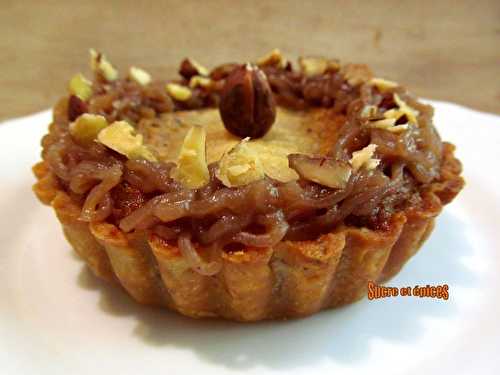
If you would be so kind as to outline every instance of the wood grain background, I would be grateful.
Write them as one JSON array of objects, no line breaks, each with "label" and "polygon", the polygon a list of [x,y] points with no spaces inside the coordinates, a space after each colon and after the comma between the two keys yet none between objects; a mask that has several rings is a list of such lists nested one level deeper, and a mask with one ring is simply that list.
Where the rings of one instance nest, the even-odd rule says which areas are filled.
[{"label": "wood grain background", "polygon": [[425,97],[452,101],[482,110],[500,113],[500,0],[455,1],[451,0],[417,1],[234,1],[227,0],[209,1],[49,1],[30,0],[19,1],[1,1],[0,9],[0,104],[0,120],[48,108],[64,91],[69,77],[79,70],[88,73],[88,48],[93,47],[105,52],[113,63],[124,71],[131,64],[143,67],[156,75],[173,75],[181,58],[190,56],[209,66],[232,60],[253,60],[275,47],[279,47],[290,59],[302,55],[325,55],[353,62],[366,62],[372,66],[377,75],[405,83],[416,94]]}]

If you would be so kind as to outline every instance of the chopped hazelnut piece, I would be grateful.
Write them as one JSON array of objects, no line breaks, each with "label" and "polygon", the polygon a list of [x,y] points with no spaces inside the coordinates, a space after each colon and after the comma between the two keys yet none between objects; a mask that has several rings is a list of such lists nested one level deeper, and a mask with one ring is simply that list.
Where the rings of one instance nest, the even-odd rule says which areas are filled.
[{"label": "chopped hazelnut piece", "polygon": [[368,66],[364,64],[347,64],[342,66],[340,72],[345,78],[349,85],[354,86],[359,85],[368,81],[372,78],[372,73]]},{"label": "chopped hazelnut piece", "polygon": [[368,170],[372,170],[376,168],[379,165],[380,161],[379,159],[369,159],[365,165],[365,168]]},{"label": "chopped hazelnut piece", "polygon": [[166,85],[166,89],[169,95],[176,100],[181,101],[185,101],[189,100],[192,96],[192,94],[191,90],[187,87],[174,83],[169,83]]},{"label": "chopped hazelnut piece", "polygon": [[196,70],[200,76],[208,76],[209,74],[209,70],[205,67],[193,59],[188,59],[189,61]]},{"label": "chopped hazelnut piece", "polygon": [[392,118],[386,118],[388,119],[383,119],[377,120],[370,122],[370,126],[373,127],[385,128],[390,127],[395,125],[396,121],[396,119]]},{"label": "chopped hazelnut piece", "polygon": [[208,88],[213,85],[213,81],[209,78],[197,75],[190,78],[189,85],[192,89],[193,88],[199,87]]},{"label": "chopped hazelnut piece", "polygon": [[206,132],[204,128],[199,126],[194,126],[189,130],[184,139],[177,161],[177,166],[172,173],[172,178],[180,182],[187,187],[191,189],[197,189],[207,184],[209,180],[209,173],[206,158]]},{"label": "chopped hazelnut piece", "polygon": [[108,126],[108,124],[104,116],[85,113],[77,118],[76,120],[69,125],[69,131],[71,135],[78,143],[86,145],[94,141],[101,130]]},{"label": "chopped hazelnut piece", "polygon": [[301,69],[304,74],[309,77],[311,76],[320,75],[328,71],[335,71],[339,69],[341,65],[335,60],[330,60],[325,58],[319,57],[300,57],[298,61]]},{"label": "chopped hazelnut piece", "polygon": [[399,95],[395,93],[394,96],[394,100],[398,106],[400,111],[405,114],[408,119],[409,123],[417,124],[417,117],[419,114],[419,112],[411,107],[399,97]]},{"label": "chopped hazelnut piece", "polygon": [[288,156],[289,164],[301,177],[327,187],[334,188],[345,188],[346,185],[352,173],[352,168],[348,163],[324,156],[320,157],[316,157],[300,154],[292,154]]},{"label": "chopped hazelnut piece", "polygon": [[135,67],[132,66],[129,71],[129,77],[136,82],[143,86],[145,86],[150,83],[152,79],[150,74],[144,70],[139,68]]},{"label": "chopped hazelnut piece", "polygon": [[115,81],[118,77],[118,72],[111,64],[107,59],[104,54],[99,53],[93,49],[89,50],[91,58],[90,63],[92,70],[99,73],[108,81]]},{"label": "chopped hazelnut piece", "polygon": [[273,49],[272,51],[257,61],[257,65],[260,66],[276,66],[283,69],[287,66],[288,61],[283,57],[280,50],[278,49]]},{"label": "chopped hazelnut piece", "polygon": [[399,124],[401,125],[396,125],[388,129],[387,130],[394,133],[397,133],[405,131],[409,129],[409,124]]},{"label": "chopped hazelnut piece", "polygon": [[92,82],[88,80],[80,73],[73,76],[69,83],[69,90],[72,95],[78,96],[81,100],[85,101],[89,99],[92,94]]},{"label": "chopped hazelnut piece", "polygon": [[377,115],[378,109],[376,106],[372,105],[367,105],[365,106],[364,106],[360,113],[361,118],[367,119],[372,118],[373,118]]},{"label": "chopped hazelnut piece", "polygon": [[353,152],[350,162],[354,170],[357,171],[359,168],[364,167],[369,170],[375,169],[380,162],[380,159],[373,159],[372,157],[377,147],[378,146],[374,144],[370,144],[361,150]]},{"label": "chopped hazelnut piece", "polygon": [[385,118],[387,119],[376,120],[378,121],[373,121],[369,123],[369,127],[374,128],[386,130],[394,133],[398,133],[404,131],[408,129],[409,125],[407,124],[396,125],[396,119],[394,118]]},{"label": "chopped hazelnut piece", "polygon": [[249,138],[245,138],[238,144],[223,156],[220,161],[218,170],[216,172],[216,176],[226,187],[242,186],[261,179],[264,177],[264,168],[256,151],[248,147]]},{"label": "chopped hazelnut piece", "polygon": [[393,109],[388,110],[383,113],[384,118],[389,119],[395,119],[396,121],[400,118],[405,115],[405,113],[398,109],[393,108]]},{"label": "chopped hazelnut piece", "polygon": [[385,92],[390,90],[399,86],[398,83],[380,78],[373,78],[368,82],[372,85],[378,88],[381,92]]},{"label": "chopped hazelnut piece", "polygon": [[196,75],[207,76],[209,75],[209,70],[195,60],[190,58],[187,58],[182,61],[179,71],[179,72],[184,78],[189,79],[194,76]]},{"label": "chopped hazelnut piece", "polygon": [[143,144],[143,138],[141,134],[136,134],[134,127],[124,121],[116,121],[100,131],[97,137],[98,141],[107,147],[125,156],[130,159],[145,159],[149,161],[156,161],[156,159],[149,149]]}]

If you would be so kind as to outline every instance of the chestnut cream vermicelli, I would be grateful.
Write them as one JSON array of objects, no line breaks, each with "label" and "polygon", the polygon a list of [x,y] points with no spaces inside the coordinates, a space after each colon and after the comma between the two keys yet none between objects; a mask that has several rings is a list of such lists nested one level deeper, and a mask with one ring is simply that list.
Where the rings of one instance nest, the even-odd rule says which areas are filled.
[{"label": "chestnut cream vermicelli", "polygon": [[[174,164],[160,161],[130,160],[96,142],[85,146],[77,143],[69,134],[69,124],[81,111],[104,115],[108,121],[124,120],[137,125],[144,119],[151,119],[171,111],[199,109],[216,106],[230,66],[215,68],[210,75],[214,83],[209,87],[195,87],[189,100],[180,102],[170,97],[165,90],[165,82],[155,81],[143,86],[129,79],[120,79],[109,82],[97,74],[93,83],[93,94],[87,102],[77,107],[67,98],[62,99],[54,109],[54,121],[42,142],[43,148],[42,156],[58,179],[58,183],[72,199],[82,205],[81,220],[89,222],[108,221],[118,226],[122,231],[149,230],[169,241],[174,241],[196,271],[208,276],[221,270],[217,255],[224,249],[230,251],[234,246],[269,247],[284,239],[294,240],[313,239],[342,223],[383,230],[394,213],[411,205],[418,206],[421,202],[420,193],[439,176],[443,145],[432,123],[432,108],[416,101],[399,86],[384,91],[369,82],[352,83],[345,72],[335,69],[310,77],[288,66],[263,66],[278,105],[294,110],[305,110],[317,106],[331,108],[332,113],[345,119],[335,145],[325,157],[348,162],[354,153],[370,144],[377,145],[375,156],[381,161],[375,169],[354,169],[343,188],[332,188],[318,184],[303,176],[296,181],[282,182],[267,177],[243,186],[228,188],[215,175],[217,163],[209,165],[210,179],[206,185],[198,189],[188,189],[169,176]],[[418,113],[417,122],[399,133],[368,126],[385,112],[397,108],[394,93]],[[211,255],[209,263],[201,259],[193,246],[202,246]],[[369,106],[376,107],[378,112],[367,118],[363,112]],[[405,124],[409,120],[405,114],[395,124]],[[187,85],[189,79],[185,77],[177,83]],[[290,167],[294,168],[295,158],[290,155]]]}]

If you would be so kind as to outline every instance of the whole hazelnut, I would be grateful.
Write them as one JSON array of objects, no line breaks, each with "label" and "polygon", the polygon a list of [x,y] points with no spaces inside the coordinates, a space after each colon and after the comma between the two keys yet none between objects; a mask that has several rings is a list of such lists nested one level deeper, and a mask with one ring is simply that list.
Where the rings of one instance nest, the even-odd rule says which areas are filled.
[{"label": "whole hazelnut", "polygon": [[231,74],[227,77],[226,82],[222,90],[219,108],[220,114],[225,127],[229,132],[242,138],[250,137],[253,138],[259,138],[265,135],[270,129],[276,118],[276,104],[269,84],[266,75],[257,67],[253,65],[247,64],[233,70]]}]

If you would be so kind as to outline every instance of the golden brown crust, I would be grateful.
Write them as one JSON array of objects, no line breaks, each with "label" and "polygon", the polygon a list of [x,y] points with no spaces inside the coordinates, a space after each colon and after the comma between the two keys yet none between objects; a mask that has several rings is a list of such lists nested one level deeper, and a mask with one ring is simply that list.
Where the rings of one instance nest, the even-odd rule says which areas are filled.
[{"label": "golden brown crust", "polygon": [[366,286],[368,282],[377,280],[383,269],[394,245],[400,237],[406,221],[404,214],[399,213],[394,215],[387,231],[374,231],[363,228],[346,227],[341,229],[345,233],[346,239],[346,244],[342,252],[342,256],[335,274],[332,286],[332,291],[327,304],[328,308],[338,306],[358,300],[366,294]]},{"label": "golden brown crust", "polygon": [[69,242],[96,275],[104,279],[117,282],[139,303],[163,306],[191,317],[221,317],[242,321],[296,317],[310,315],[322,309],[338,306],[356,301],[365,295],[368,281],[384,282],[393,277],[419,248],[432,231],[434,220],[444,205],[453,199],[463,186],[460,162],[453,157],[454,146],[444,143],[441,177],[422,194],[423,202],[419,207],[410,207],[393,215],[388,231],[342,226],[312,241],[283,241],[273,248],[250,248],[222,254],[222,270],[215,276],[203,276],[192,270],[176,246],[148,232],[126,234],[110,223],[86,223],[78,219],[81,209],[58,185],[57,181],[44,162],[36,164],[33,169],[38,181],[34,186],[35,193],[42,202],[53,207]]}]

